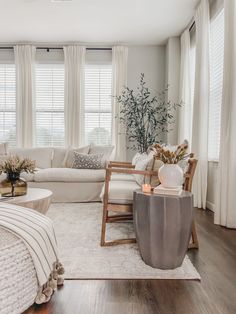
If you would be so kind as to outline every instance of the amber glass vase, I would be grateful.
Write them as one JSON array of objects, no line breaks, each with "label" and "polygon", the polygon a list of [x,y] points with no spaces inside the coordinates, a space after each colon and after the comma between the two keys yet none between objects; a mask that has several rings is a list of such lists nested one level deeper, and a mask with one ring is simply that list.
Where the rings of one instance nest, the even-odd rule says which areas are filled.
[{"label": "amber glass vase", "polygon": [[25,195],[27,192],[27,183],[24,179],[20,178],[20,173],[16,172],[9,172],[11,173],[7,173],[7,178],[1,181],[0,184],[0,190],[1,196],[6,197],[12,197]]}]

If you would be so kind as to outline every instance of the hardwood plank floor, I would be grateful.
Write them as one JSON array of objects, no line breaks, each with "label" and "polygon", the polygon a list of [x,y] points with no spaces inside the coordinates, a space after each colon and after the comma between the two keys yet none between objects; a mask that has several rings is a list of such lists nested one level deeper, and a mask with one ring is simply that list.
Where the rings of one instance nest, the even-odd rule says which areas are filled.
[{"label": "hardwood plank floor", "polygon": [[200,246],[199,250],[192,250],[187,253],[202,277],[202,282],[182,280],[77,280],[65,280],[65,285],[58,291],[54,295],[51,301],[47,304],[39,306],[33,305],[25,314],[45,313],[62,314],[153,314],[219,314],[236,314],[236,230],[230,230],[213,224],[213,213],[209,211],[196,210],[196,223]]}]

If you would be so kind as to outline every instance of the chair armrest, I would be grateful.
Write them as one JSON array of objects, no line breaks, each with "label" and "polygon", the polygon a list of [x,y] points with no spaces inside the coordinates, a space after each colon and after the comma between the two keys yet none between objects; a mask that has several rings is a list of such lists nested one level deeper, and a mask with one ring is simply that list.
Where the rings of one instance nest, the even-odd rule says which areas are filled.
[{"label": "chair armrest", "polygon": [[158,175],[158,173],[159,172],[155,171],[139,170],[123,168],[107,168],[106,171],[106,176],[108,176],[110,177],[112,173],[116,173],[131,174],[137,174],[150,176],[154,175]]},{"label": "chair armrest", "polygon": [[106,169],[105,186],[103,200],[104,204],[108,204],[108,200],[109,186],[112,173],[134,174],[147,175],[147,176],[158,175],[158,172],[156,171],[144,171],[132,169],[122,168],[115,168],[107,167]]},{"label": "chair armrest", "polygon": [[108,168],[113,168],[111,167],[120,168],[135,168],[134,164],[133,166],[131,162],[122,162],[114,161],[110,161],[108,164]]}]

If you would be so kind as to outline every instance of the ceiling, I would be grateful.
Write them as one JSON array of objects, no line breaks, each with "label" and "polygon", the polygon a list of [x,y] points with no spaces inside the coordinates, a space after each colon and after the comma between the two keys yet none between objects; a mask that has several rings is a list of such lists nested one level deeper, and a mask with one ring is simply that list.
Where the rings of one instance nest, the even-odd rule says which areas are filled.
[{"label": "ceiling", "polygon": [[165,43],[168,37],[179,35],[188,24],[194,13],[194,8],[200,0],[74,0],[63,2],[53,2],[50,0],[0,0],[0,42],[3,43],[17,42],[21,41],[40,42],[44,43],[71,42],[110,44],[115,43],[131,44],[135,45],[142,44],[148,44],[153,45]]}]

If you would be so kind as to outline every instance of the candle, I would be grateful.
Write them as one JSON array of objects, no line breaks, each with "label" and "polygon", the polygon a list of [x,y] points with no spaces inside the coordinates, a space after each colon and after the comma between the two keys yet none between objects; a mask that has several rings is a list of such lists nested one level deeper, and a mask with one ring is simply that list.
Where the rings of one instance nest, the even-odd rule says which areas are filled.
[{"label": "candle", "polygon": [[151,191],[151,185],[149,184],[142,184],[142,192],[146,193],[150,193]]}]

